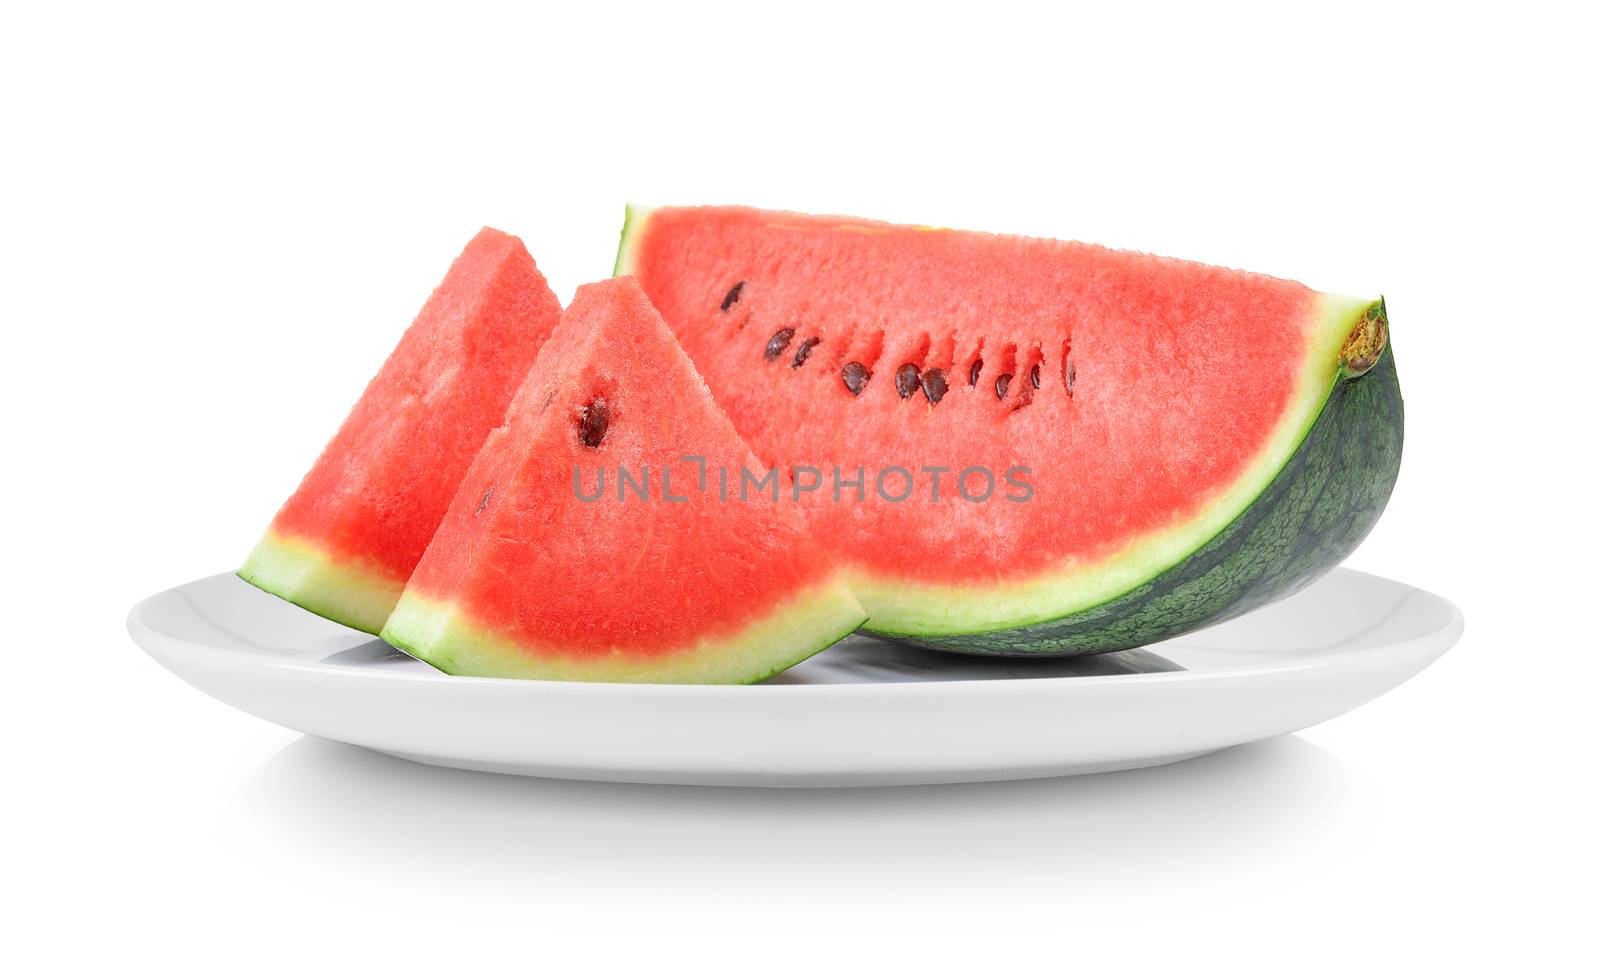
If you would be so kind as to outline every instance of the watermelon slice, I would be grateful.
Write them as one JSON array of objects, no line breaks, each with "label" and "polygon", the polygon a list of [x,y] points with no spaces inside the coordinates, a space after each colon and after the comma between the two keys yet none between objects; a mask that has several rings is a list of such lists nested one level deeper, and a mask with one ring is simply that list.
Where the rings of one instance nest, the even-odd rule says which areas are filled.
[{"label": "watermelon slice", "polygon": [[469,242],[331,441],[239,571],[242,578],[289,601],[355,629],[376,633],[386,620],[485,436],[502,420],[507,404],[560,315],[560,305],[519,239],[487,227]]},{"label": "watermelon slice", "polygon": [[[776,488],[712,400],[701,378],[636,283],[624,278],[582,287],[512,403],[505,425],[491,432],[382,633],[384,640],[450,673],[486,676],[633,682],[750,682],[769,676],[846,636],[866,618],[834,562],[808,538],[798,510],[771,497]],[[745,470],[762,484],[752,494]]]},{"label": "watermelon slice", "polygon": [[1133,648],[1241,613],[1299,588],[1346,556],[1376,522],[1395,481],[1401,451],[1402,411],[1382,301],[1327,295],[1271,277],[1090,245],[734,208],[629,208],[616,272],[633,274],[663,314],[739,431],[768,465],[806,464],[842,472],[801,497],[817,539],[849,566],[852,587],[871,617],[866,630],[938,649],[981,653],[1059,655]]}]

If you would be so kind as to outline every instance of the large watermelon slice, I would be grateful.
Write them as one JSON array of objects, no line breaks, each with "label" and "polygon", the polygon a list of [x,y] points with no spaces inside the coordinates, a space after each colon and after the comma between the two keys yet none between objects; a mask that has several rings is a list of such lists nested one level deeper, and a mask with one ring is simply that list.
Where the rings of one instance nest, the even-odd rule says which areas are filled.
[{"label": "large watermelon slice", "polygon": [[[634,281],[622,278],[581,288],[513,402],[503,426],[491,432],[386,626],[382,638],[447,672],[485,676],[644,682],[750,682],[779,671],[847,635],[866,618],[833,560],[810,540],[793,505],[770,497],[777,488],[713,402],[701,378]],[[746,471],[761,485],[752,494]]]},{"label": "large watermelon slice", "polygon": [[733,422],[764,461],[789,471],[803,464],[828,472],[817,491],[815,474],[795,469],[797,495],[810,509],[813,531],[850,567],[852,587],[871,616],[867,629],[933,648],[981,653],[1068,654],[1132,648],[1241,613],[1297,589],[1348,555],[1375,522],[1396,480],[1403,415],[1382,301],[1319,294],[1296,282],[1084,244],[731,208],[630,208],[616,270],[634,275],[673,328]]},{"label": "large watermelon slice", "polygon": [[321,615],[360,630],[377,633],[388,616],[485,436],[500,423],[511,397],[561,313],[561,307],[519,239],[486,227],[466,246],[340,428],[238,572],[246,581]]}]

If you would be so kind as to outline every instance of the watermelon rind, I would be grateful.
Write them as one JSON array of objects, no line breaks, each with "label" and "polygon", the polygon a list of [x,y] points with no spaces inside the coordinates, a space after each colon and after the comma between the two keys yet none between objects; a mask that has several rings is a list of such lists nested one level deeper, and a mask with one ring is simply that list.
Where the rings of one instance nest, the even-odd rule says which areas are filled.
[{"label": "watermelon rind", "polygon": [[355,561],[337,559],[308,541],[268,531],[238,571],[240,578],[263,590],[318,615],[357,630],[377,635],[404,589],[404,580],[387,575]]},{"label": "watermelon rind", "polygon": [[388,643],[450,675],[507,678],[626,683],[733,684],[753,683],[776,674],[830,646],[856,630],[867,618],[840,574],[807,589],[747,623],[732,635],[706,635],[683,651],[647,657],[631,657],[618,652],[606,657],[549,657],[476,624],[450,602],[432,599],[412,590],[404,594],[379,635]]},{"label": "watermelon rind", "polygon": [[631,256],[634,246],[633,241],[639,231],[648,219],[654,208],[638,204],[628,203],[625,208],[624,223],[620,235],[618,249],[613,268],[613,276],[627,275],[633,273]]},{"label": "watermelon rind", "polygon": [[[987,629],[973,629],[975,603],[1014,609],[1012,604],[947,588],[886,583],[858,573],[850,582],[874,617],[863,631],[931,649],[989,655],[1076,655],[1131,649],[1232,618],[1284,597],[1311,583],[1347,557],[1372,529],[1388,501],[1397,478],[1403,442],[1403,406],[1382,300],[1367,305],[1339,341],[1375,343],[1376,357],[1331,351],[1335,368],[1308,429],[1293,434],[1292,452],[1258,489],[1244,480],[1231,492],[1248,497],[1246,506],[1199,546],[1113,597],[1084,599],[1064,589],[1065,599],[1050,615],[999,621]],[[1130,579],[1150,568],[1147,562],[1110,565]]]}]

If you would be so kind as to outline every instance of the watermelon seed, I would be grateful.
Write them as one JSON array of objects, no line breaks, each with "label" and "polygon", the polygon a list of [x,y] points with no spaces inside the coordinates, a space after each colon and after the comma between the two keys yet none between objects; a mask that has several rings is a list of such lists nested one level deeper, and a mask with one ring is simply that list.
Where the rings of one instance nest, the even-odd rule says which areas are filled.
[{"label": "watermelon seed", "polygon": [[584,445],[593,448],[599,446],[609,427],[610,419],[610,411],[603,397],[598,397],[581,410],[579,421],[579,435]]},{"label": "watermelon seed", "polygon": [[1034,389],[1038,389],[1041,384],[1041,377],[1039,365],[1035,364],[1031,367],[1030,374],[1030,379],[1031,385]]},{"label": "watermelon seed", "polygon": [[998,398],[1002,400],[1006,398],[1010,383],[1013,377],[1011,373],[1005,373],[996,378],[995,385],[995,390]]},{"label": "watermelon seed", "polygon": [[871,371],[860,363],[852,361],[848,363],[843,367],[841,372],[843,380],[848,390],[854,395],[859,396],[871,376]]},{"label": "watermelon seed", "polygon": [[744,281],[739,281],[728,291],[723,300],[720,307],[720,312],[726,312],[737,302],[745,285]]},{"label": "watermelon seed", "polygon": [[897,391],[900,397],[904,399],[916,392],[920,384],[920,371],[917,365],[913,363],[906,363],[899,368],[896,374],[895,382]]},{"label": "watermelon seed", "polygon": [[1064,369],[1064,381],[1067,394],[1069,396],[1073,395],[1075,384],[1076,374],[1074,365],[1069,358]]},{"label": "watermelon seed", "polygon": [[795,331],[794,327],[785,327],[778,330],[771,336],[764,349],[764,357],[769,361],[774,360],[784,352],[794,335]]},{"label": "watermelon seed", "polygon": [[984,364],[981,357],[974,360],[969,370],[968,377],[969,387],[975,387]]},{"label": "watermelon seed", "polygon": [[479,503],[473,515],[481,514],[489,505],[492,500],[495,489],[493,484],[485,488]]},{"label": "watermelon seed", "polygon": [[819,337],[811,337],[804,340],[797,349],[791,364],[791,368],[798,368],[804,364],[808,358],[812,349],[821,342]]},{"label": "watermelon seed", "polygon": [[937,369],[931,369],[922,375],[922,388],[930,404],[937,404],[945,394],[948,388],[944,371]]}]

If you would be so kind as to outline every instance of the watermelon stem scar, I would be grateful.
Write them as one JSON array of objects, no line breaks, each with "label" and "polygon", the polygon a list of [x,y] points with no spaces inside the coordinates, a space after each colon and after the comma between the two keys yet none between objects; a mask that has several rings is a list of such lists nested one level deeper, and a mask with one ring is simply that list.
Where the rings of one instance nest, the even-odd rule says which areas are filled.
[{"label": "watermelon stem scar", "polygon": [[1341,364],[1347,375],[1357,377],[1363,375],[1378,361],[1388,342],[1388,322],[1385,301],[1381,298],[1368,308],[1362,319],[1351,332],[1340,351]]}]

